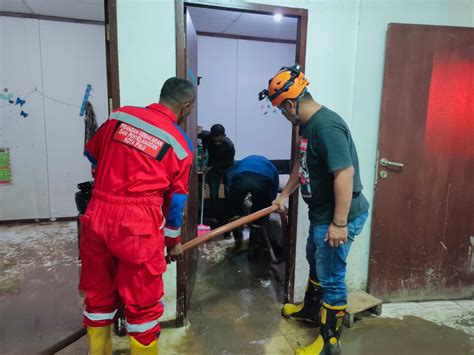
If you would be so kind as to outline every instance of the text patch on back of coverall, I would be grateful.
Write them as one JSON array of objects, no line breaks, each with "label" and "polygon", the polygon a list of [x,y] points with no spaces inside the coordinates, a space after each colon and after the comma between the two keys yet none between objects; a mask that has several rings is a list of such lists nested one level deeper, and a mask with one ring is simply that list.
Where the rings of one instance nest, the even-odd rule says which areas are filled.
[{"label": "text patch on back of coverall", "polygon": [[168,149],[169,145],[160,139],[146,132],[128,124],[124,123],[120,123],[117,128],[113,136],[113,139],[118,142],[123,143],[136,149],[154,158],[159,160],[165,154],[160,154],[160,152],[165,153]]}]

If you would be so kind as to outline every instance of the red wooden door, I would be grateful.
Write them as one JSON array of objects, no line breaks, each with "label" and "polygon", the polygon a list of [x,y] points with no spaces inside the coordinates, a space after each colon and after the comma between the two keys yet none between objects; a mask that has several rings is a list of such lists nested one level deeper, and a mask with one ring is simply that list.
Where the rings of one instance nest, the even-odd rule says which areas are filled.
[{"label": "red wooden door", "polygon": [[388,27],[385,68],[378,149],[378,167],[374,206],[369,274],[369,288],[371,293],[387,300],[409,300],[470,297],[474,290],[474,262],[473,255],[474,242],[474,28],[392,24]]}]

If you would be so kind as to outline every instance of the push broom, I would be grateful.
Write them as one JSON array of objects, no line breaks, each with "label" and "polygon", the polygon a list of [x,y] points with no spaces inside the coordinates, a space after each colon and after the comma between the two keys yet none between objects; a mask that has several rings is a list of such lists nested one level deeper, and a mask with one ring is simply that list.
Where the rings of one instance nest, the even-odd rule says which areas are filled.
[{"label": "push broom", "polygon": [[204,212],[204,193],[205,181],[206,173],[203,173],[202,177],[201,194],[201,208],[200,219],[200,223],[198,226],[198,237],[200,237],[208,232],[212,229],[208,226],[203,224]]}]

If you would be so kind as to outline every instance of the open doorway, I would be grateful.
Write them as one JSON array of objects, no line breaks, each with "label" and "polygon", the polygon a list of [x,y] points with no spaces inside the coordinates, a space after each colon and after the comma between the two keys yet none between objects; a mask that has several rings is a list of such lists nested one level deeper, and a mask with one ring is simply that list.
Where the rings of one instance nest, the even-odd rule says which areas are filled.
[{"label": "open doorway", "polygon": [[[305,59],[307,10],[254,4],[209,5],[199,1],[178,1],[176,5],[177,35],[177,75],[199,83],[197,107],[193,116],[188,120],[186,130],[196,144],[197,126],[208,129],[217,122],[225,127],[227,136],[234,142],[236,161],[254,154],[265,156],[276,165],[281,175],[281,185],[289,173],[291,163],[296,157],[297,133],[271,104],[258,102],[258,92],[265,87],[269,78],[281,68],[297,62],[304,67]],[[297,207],[297,192],[289,202],[288,224],[283,234],[283,246],[285,265],[283,273],[284,285],[284,301],[293,300]],[[183,323],[193,289],[197,265],[197,252],[188,254],[178,266],[178,298],[177,311],[178,325]],[[190,186],[190,197],[186,214],[185,237],[191,239],[196,236],[198,208],[198,174],[193,170]]]}]

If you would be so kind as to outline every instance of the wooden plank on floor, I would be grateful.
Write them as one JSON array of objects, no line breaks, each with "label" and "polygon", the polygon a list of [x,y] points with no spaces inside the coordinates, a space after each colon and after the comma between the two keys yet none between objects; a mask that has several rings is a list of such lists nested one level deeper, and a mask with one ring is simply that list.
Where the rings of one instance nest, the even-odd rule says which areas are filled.
[{"label": "wooden plank on floor", "polygon": [[383,301],[365,292],[361,291],[353,292],[348,294],[348,305],[345,323],[347,327],[352,327],[354,323],[357,314],[365,311],[369,311],[377,315],[381,315],[381,309]]}]

